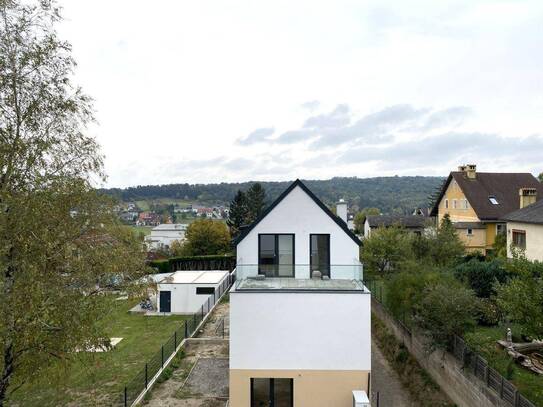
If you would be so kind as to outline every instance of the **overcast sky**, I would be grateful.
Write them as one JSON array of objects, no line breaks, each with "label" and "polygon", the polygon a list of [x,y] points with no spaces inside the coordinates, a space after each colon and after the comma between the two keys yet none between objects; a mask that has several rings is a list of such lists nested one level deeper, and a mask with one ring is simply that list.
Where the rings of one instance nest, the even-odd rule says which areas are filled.
[{"label": "overcast sky", "polygon": [[71,42],[79,65],[75,80],[94,98],[98,125],[88,130],[100,141],[106,158],[107,186],[256,180],[321,179],[337,176],[420,175],[444,175],[462,163],[477,163],[479,171],[543,171],[543,0],[530,1],[320,1],[152,0],[61,0],[66,20],[60,28],[60,35]]}]

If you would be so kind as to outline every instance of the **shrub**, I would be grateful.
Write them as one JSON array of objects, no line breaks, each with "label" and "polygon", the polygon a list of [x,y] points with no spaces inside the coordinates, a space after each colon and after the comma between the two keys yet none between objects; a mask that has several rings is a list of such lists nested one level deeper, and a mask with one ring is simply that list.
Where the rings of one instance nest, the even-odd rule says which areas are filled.
[{"label": "shrub", "polygon": [[461,336],[465,332],[475,326],[475,319],[477,312],[478,301],[473,291],[465,287],[460,283],[453,280],[443,281],[428,285],[424,291],[422,300],[416,311],[416,319],[420,328],[430,337],[432,341],[431,348],[437,348],[448,349],[454,334]]},{"label": "shrub", "polygon": [[171,270],[169,260],[155,260],[150,262],[149,261],[149,266],[155,269],[157,273],[167,273],[171,272]]},{"label": "shrub", "polygon": [[505,268],[503,263],[500,259],[495,259],[491,261],[480,261],[476,259],[455,266],[454,273],[457,278],[467,284],[472,289],[478,297],[484,298],[488,298],[495,294],[495,290],[494,287],[496,283],[503,283],[507,281],[509,274]]},{"label": "shrub", "polygon": [[362,250],[362,259],[368,271],[373,274],[384,275],[393,271],[397,271],[403,262],[407,261],[413,257],[410,236],[403,228],[396,226],[378,229],[372,232],[371,237],[364,240],[364,244]]},{"label": "shrub", "polygon": [[387,281],[386,286],[387,289],[386,304],[389,309],[397,318],[402,319],[405,317],[411,318],[422,300],[424,290],[428,285],[436,282],[442,277],[441,273],[431,268],[424,269],[420,264],[415,263],[405,264],[405,270],[394,275]]},{"label": "shrub", "polygon": [[478,321],[481,325],[492,326],[498,325],[503,318],[503,314],[494,299],[482,298],[479,302],[479,314]]}]

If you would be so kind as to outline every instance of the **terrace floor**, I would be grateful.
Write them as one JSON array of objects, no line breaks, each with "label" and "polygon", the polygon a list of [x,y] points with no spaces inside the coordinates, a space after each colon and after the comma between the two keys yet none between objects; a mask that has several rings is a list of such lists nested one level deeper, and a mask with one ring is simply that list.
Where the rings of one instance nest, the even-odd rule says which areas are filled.
[{"label": "terrace floor", "polygon": [[367,291],[362,282],[358,280],[340,279],[330,279],[326,280],[320,279],[279,278],[265,278],[261,279],[251,278],[245,278],[237,282],[236,291],[262,290],[311,291],[358,291],[362,292]]}]

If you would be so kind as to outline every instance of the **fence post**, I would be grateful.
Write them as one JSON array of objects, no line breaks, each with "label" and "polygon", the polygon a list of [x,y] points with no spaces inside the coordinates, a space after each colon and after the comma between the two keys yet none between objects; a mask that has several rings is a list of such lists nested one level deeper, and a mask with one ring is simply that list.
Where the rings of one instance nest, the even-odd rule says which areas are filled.
[{"label": "fence post", "polygon": [[185,337],[186,338],[188,338],[189,334],[188,336],[188,321],[185,321],[184,325]]},{"label": "fence post", "polygon": [[502,377],[501,375],[501,379],[500,394],[500,398],[503,399],[504,381],[503,375]]},{"label": "fence post", "polygon": [[485,365],[484,374],[485,378],[485,382],[488,387],[489,381],[489,366],[487,365]]},{"label": "fence post", "polygon": [[149,387],[148,386],[148,365],[146,362],[145,367],[145,388]]},{"label": "fence post", "polygon": [[177,331],[174,331],[174,352],[177,347]]},{"label": "fence post", "polygon": [[124,390],[124,406],[127,407],[127,388],[125,385]]},{"label": "fence post", "polygon": [[164,366],[164,347],[162,344],[161,349],[161,365],[163,369]]}]

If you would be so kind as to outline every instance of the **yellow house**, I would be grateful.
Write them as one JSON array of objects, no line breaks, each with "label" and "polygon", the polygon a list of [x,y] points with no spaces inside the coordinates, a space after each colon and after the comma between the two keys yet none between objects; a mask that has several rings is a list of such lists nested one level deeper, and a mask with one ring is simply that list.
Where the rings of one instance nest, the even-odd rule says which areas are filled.
[{"label": "yellow house", "polygon": [[477,172],[476,165],[471,164],[458,167],[458,171],[451,172],[442,188],[431,213],[440,224],[445,214],[449,214],[451,220],[468,251],[478,251],[485,255],[492,249],[497,233],[506,233],[506,225],[502,218],[507,214],[535,202],[538,196],[543,196],[543,186],[531,173],[487,173]]}]

